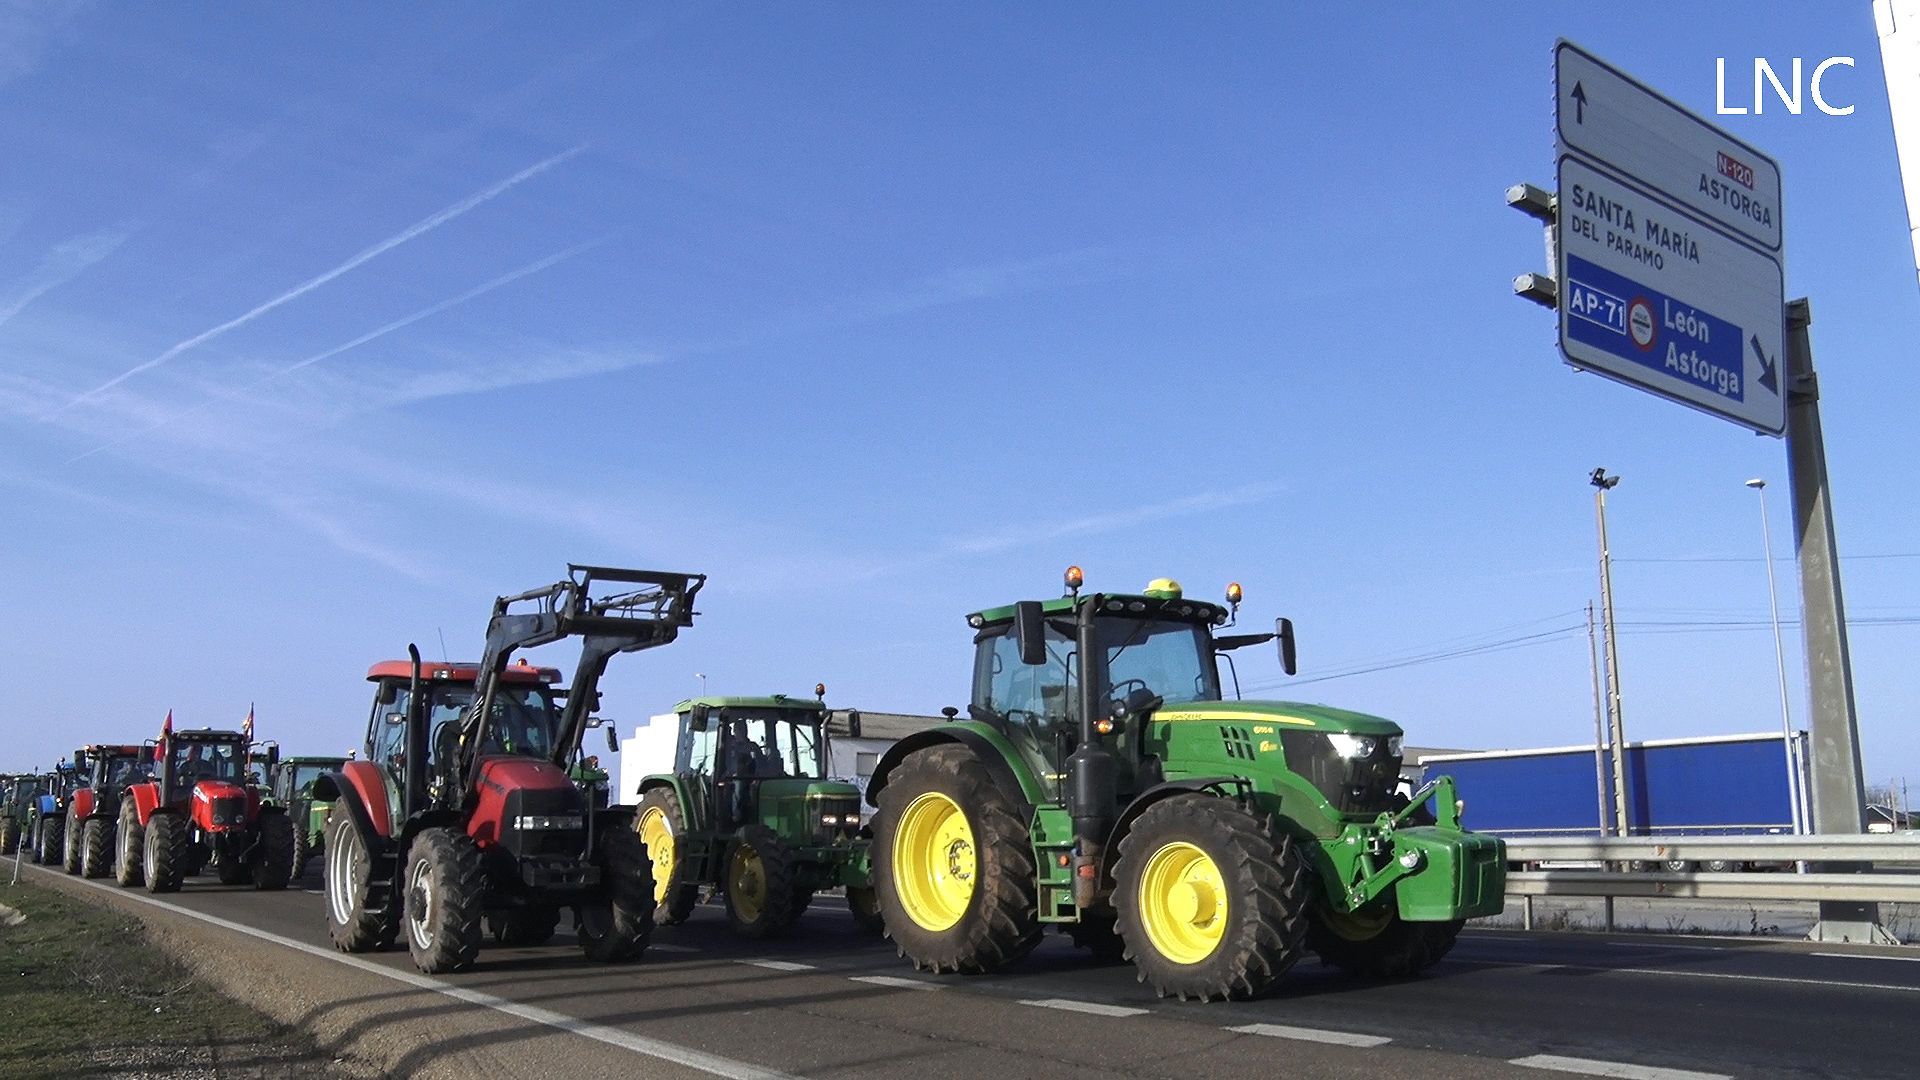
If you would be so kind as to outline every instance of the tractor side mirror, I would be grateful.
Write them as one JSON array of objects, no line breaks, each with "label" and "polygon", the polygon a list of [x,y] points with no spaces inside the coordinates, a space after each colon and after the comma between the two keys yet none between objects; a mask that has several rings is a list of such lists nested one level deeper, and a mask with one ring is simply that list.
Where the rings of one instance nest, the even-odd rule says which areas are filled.
[{"label": "tractor side mirror", "polygon": [[696,732],[704,732],[710,729],[710,713],[708,707],[703,705],[694,705],[690,712],[688,722],[689,730]]},{"label": "tractor side mirror", "polygon": [[609,751],[617,753],[620,748],[618,739],[613,725],[609,724],[604,727],[606,741]]},{"label": "tractor side mirror", "polygon": [[1280,617],[1276,622],[1276,635],[1280,660],[1284,672],[1290,676],[1297,674],[1297,659],[1294,629],[1290,619]]},{"label": "tractor side mirror", "polygon": [[1029,666],[1045,665],[1047,658],[1043,605],[1037,601],[1020,601],[1015,604],[1014,622],[1020,658],[1022,663]]}]

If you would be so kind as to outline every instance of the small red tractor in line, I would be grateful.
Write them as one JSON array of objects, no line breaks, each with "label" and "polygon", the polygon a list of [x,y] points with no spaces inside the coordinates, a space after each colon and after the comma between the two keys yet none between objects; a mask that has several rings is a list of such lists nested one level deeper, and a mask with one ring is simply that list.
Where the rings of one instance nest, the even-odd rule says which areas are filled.
[{"label": "small red tractor in line", "polygon": [[[505,945],[537,945],[555,934],[562,911],[571,907],[578,941],[588,959],[607,962],[638,958],[654,926],[654,887],[647,849],[632,824],[633,806],[603,806],[568,775],[598,702],[597,683],[612,655],[668,644],[693,620],[693,601],[705,576],[570,565],[567,580],[495,601],[482,659],[477,664],[423,663],[412,645],[409,660],[376,663],[367,676],[376,688],[363,757],[314,782],[313,798],[332,802],[324,845],[326,911],[330,936],[341,951],[362,952],[386,948],[403,932],[415,966],[430,973],[464,970],[474,964],[485,928]],[[562,691],[558,669],[510,662],[514,652],[580,635],[583,649],[571,684]],[[599,583],[614,583],[606,595],[593,595]]]},{"label": "small red tractor in line", "polygon": [[122,796],[130,785],[149,778],[152,770],[151,752],[139,745],[91,744],[75,751],[73,757],[79,781],[69,801],[61,864],[66,873],[93,878],[104,878],[111,872],[117,822]]},{"label": "small red tractor in line", "polygon": [[[260,890],[284,890],[291,877],[293,849],[292,825],[282,807],[262,802],[261,778],[249,774],[250,733],[207,729],[172,731],[170,718],[153,750],[156,769],[151,779],[129,785],[122,798],[116,834],[114,874],[121,886],[144,886],[153,893],[177,891],[185,877],[198,874],[210,864],[223,885],[251,884]],[[270,747],[268,765],[278,748]]]}]

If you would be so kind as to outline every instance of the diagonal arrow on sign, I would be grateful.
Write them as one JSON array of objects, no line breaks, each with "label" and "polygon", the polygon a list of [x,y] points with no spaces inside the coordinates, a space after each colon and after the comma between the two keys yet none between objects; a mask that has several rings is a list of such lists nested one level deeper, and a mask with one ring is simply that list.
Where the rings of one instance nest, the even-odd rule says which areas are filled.
[{"label": "diagonal arrow on sign", "polygon": [[1763,371],[1756,381],[1765,388],[1777,396],[1779,392],[1778,387],[1777,370],[1775,361],[1766,355],[1757,334],[1750,337],[1750,345],[1763,366]]}]

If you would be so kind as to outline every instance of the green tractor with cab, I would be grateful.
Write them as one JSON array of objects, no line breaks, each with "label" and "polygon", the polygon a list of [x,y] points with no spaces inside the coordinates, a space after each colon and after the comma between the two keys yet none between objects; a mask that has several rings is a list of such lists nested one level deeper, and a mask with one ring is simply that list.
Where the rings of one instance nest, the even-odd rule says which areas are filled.
[{"label": "green tractor with cab", "polygon": [[1371,977],[1406,977],[1432,966],[1450,950],[1465,920],[1502,911],[1506,854],[1500,839],[1463,830],[1452,780],[1442,776],[1408,797],[1397,792],[1403,733],[1392,721],[1319,705],[1229,699],[1222,690],[1234,649],[1275,642],[1288,675],[1295,673],[1292,625],[1279,619],[1272,633],[1228,634],[1243,595],[1231,584],[1225,606],[1187,598],[1176,582],[1159,578],[1138,594],[1083,593],[1081,571],[1067,570],[1068,595],[975,612],[974,687],[967,717],[907,737],[881,757],[866,793],[873,806],[872,877],[887,934],[917,967],[938,972],[988,973],[1024,957],[1053,925],[1108,959],[1128,958],[1159,995],[1204,1000],[1251,998],[1269,992],[1308,951],[1340,969]]},{"label": "green tractor with cab", "polygon": [[657,922],[682,923],[696,907],[702,886],[715,888],[724,898],[728,920],[738,933],[759,939],[787,931],[819,891],[844,886],[850,912],[863,930],[878,931],[879,914],[871,883],[858,789],[853,784],[827,778],[827,712],[821,685],[814,700],[777,695],[765,697],[700,697],[677,704],[678,730],[673,772],[643,777],[635,823],[653,862]]},{"label": "green tractor with cab", "polygon": [[321,776],[340,771],[347,757],[298,756],[279,759],[271,768],[269,798],[284,809],[293,827],[292,878],[300,879],[310,859],[324,852],[325,824],[332,802],[314,797],[313,785]]}]

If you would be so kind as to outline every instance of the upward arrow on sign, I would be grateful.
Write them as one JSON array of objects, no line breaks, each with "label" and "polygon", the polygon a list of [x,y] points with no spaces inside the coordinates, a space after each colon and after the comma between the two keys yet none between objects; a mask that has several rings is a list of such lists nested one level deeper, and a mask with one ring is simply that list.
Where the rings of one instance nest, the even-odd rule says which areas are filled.
[{"label": "upward arrow on sign", "polygon": [[1571,93],[1571,97],[1576,102],[1576,123],[1584,123],[1584,107],[1588,98],[1581,83],[1577,81]]}]

